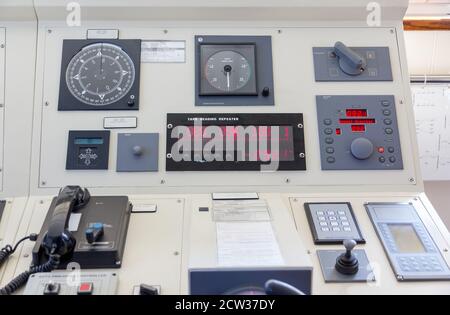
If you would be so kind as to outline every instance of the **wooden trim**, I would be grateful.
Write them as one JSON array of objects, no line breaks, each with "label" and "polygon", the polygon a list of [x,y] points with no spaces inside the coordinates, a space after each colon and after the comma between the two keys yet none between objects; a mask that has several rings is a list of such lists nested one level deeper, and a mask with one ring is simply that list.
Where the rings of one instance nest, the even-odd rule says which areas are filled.
[{"label": "wooden trim", "polygon": [[445,19],[441,20],[404,20],[403,22],[405,31],[424,31],[445,30],[450,30],[450,19]]}]

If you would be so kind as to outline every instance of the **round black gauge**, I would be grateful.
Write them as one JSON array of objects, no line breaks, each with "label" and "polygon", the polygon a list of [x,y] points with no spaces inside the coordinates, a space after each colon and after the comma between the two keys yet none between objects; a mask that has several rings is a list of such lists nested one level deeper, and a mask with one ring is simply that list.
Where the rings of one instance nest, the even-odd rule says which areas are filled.
[{"label": "round black gauge", "polygon": [[88,105],[97,106],[104,106],[116,102],[125,96],[129,92],[133,85],[136,74],[135,67],[131,58],[122,48],[116,45],[108,43],[95,43],[85,47],[72,58],[66,70],[66,84],[71,94],[80,101]]},{"label": "round black gauge", "polygon": [[218,90],[226,92],[231,92],[239,90],[247,84],[251,78],[252,70],[249,61],[241,54],[235,51],[229,50],[222,50],[209,57],[206,63],[205,70],[205,76],[207,80],[212,86]]}]

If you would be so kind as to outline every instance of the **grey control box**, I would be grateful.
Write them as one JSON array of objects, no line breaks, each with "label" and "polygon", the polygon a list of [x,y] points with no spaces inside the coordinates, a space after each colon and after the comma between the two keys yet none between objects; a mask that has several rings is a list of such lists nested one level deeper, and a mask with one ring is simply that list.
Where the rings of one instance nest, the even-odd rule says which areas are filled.
[{"label": "grey control box", "polygon": [[117,290],[118,278],[117,274],[113,272],[80,272],[80,270],[75,270],[73,271],[57,271],[45,273],[39,273],[31,275],[27,283],[24,293],[24,295],[115,295]]},{"label": "grey control box", "polygon": [[316,97],[322,170],[403,170],[403,165],[398,125],[397,121],[395,100],[393,95],[358,95],[354,96],[346,95],[338,96],[322,95]]},{"label": "grey control box", "polygon": [[408,203],[367,203],[365,207],[383,246],[396,276],[399,281],[418,280],[450,280],[450,270],[447,264],[419,216],[413,205]]},{"label": "grey control box", "polygon": [[158,171],[158,156],[159,134],[155,133],[119,133],[118,136],[117,165],[117,172],[143,172]]},{"label": "grey control box", "polygon": [[393,81],[389,50],[389,47],[352,47],[351,49],[363,57],[367,61],[367,66],[361,74],[357,75],[350,75],[345,73],[340,67],[338,57],[336,56],[334,47],[314,47],[313,49],[315,76],[316,81],[320,82],[341,81]]}]

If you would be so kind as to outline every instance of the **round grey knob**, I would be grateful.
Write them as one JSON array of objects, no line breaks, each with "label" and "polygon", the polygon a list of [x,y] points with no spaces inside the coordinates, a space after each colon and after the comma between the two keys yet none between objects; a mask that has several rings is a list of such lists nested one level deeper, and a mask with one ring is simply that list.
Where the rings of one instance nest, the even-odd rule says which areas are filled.
[{"label": "round grey knob", "polygon": [[141,156],[143,153],[143,148],[140,146],[137,145],[133,147],[133,154],[136,156]]},{"label": "round grey knob", "polygon": [[360,137],[360,138],[355,139],[351,144],[351,152],[353,156],[357,159],[362,160],[368,159],[372,154],[374,149],[374,147],[371,141],[365,138]]},{"label": "round grey knob", "polygon": [[344,246],[347,251],[351,252],[357,244],[355,240],[349,239],[345,240],[344,239],[343,244]]}]

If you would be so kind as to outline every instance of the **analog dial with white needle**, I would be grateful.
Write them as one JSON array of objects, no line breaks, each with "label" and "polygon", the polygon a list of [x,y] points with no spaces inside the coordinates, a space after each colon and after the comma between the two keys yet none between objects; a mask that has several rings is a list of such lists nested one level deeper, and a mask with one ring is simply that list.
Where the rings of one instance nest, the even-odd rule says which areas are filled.
[{"label": "analog dial with white needle", "polygon": [[86,104],[96,106],[102,106],[111,104],[123,98],[130,90],[133,85],[135,78],[135,67],[129,55],[118,46],[113,44],[105,43],[95,43],[85,47],[71,59],[66,72],[66,81],[68,89],[75,98]]},{"label": "analog dial with white needle", "polygon": [[223,50],[212,55],[207,61],[205,69],[205,74],[206,78],[211,85],[218,90],[225,92],[231,92],[239,90],[247,84],[251,77],[252,70],[249,62],[244,56],[237,52],[229,50]]}]

